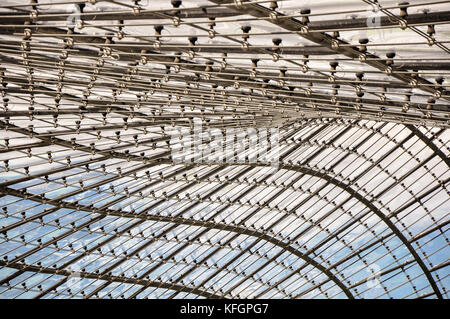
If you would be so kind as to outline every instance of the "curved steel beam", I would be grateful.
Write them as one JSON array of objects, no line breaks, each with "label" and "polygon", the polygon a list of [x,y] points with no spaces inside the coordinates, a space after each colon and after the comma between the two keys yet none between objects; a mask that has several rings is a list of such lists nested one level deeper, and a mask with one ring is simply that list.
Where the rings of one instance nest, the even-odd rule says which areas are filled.
[{"label": "curved steel beam", "polygon": [[[325,126],[323,126],[316,131],[310,134],[310,136],[306,137],[306,139],[310,139],[310,137],[316,134],[322,130]],[[350,129],[351,128],[347,128],[344,130],[339,134],[334,137],[333,140],[338,138]],[[147,245],[142,246],[144,247]],[[60,267],[63,268],[65,267]],[[105,272],[107,272],[106,270]]]},{"label": "curved steel beam", "polygon": [[[78,277],[99,280],[106,280],[112,282],[124,283],[140,285],[144,287],[150,287],[174,290],[174,291],[191,293],[200,296],[213,299],[220,299],[224,297],[199,289],[197,289],[180,285],[171,284],[164,282],[130,278],[118,276],[104,275],[86,272],[80,272]],[[66,278],[74,274],[71,271],[45,267],[30,265],[19,263],[10,263],[0,260],[0,266],[14,268],[22,272],[27,271],[38,273],[66,276]],[[42,297],[42,293],[38,296]]]},{"label": "curved steel beam", "polygon": [[[443,298],[431,274],[417,253],[413,248],[411,244],[392,222],[374,205],[363,196],[353,189],[347,184],[332,177],[325,172],[311,169],[307,167],[281,164],[279,169],[285,169],[300,172],[309,175],[315,176],[325,180],[334,185],[341,188],[367,207],[381,219],[402,242],[410,252],[426,276],[438,298]],[[129,216],[125,216],[122,214],[114,211],[107,214],[116,214],[122,217],[129,217],[134,218],[137,216],[131,216],[134,214],[129,214]],[[254,164],[250,164],[250,166],[268,166],[267,164],[255,163]],[[22,197],[23,196],[20,191],[13,191],[18,193],[18,196]],[[41,201],[41,197],[33,195],[30,197],[36,197]],[[219,165],[226,166],[231,164],[223,164],[217,164]],[[45,202],[51,203],[51,199]],[[87,208],[89,212],[94,210]],[[7,192],[11,191],[9,188]],[[62,205],[69,205],[65,203]],[[69,208],[75,208],[74,206]],[[100,212],[96,210],[97,213]],[[28,197],[29,199],[33,198]]]},{"label": "curved steel beam", "polygon": [[401,240],[404,245],[408,250],[413,257],[416,262],[420,267],[424,273],[432,288],[438,298],[442,299],[442,294],[437,286],[435,281],[430,272],[423,261],[412,246],[410,242],[406,238],[390,219],[385,216],[379,209],[362,195],[352,188],[348,184],[338,180],[332,177],[326,173],[317,171],[309,168],[303,167],[299,167],[290,166],[282,168],[301,172],[306,174],[315,176],[321,178],[330,182],[338,187],[343,189],[367,207],[384,222],[397,237]]},{"label": "curved steel beam", "polygon": [[[318,176],[328,181],[333,184],[342,188],[347,191],[349,185],[342,185],[342,183],[330,177],[326,174],[321,173],[316,171],[308,171],[308,169],[304,167],[296,167],[287,165],[283,165],[282,168],[291,170],[295,170],[311,175]],[[375,206],[373,206],[370,202],[366,200],[360,195],[356,191],[355,193],[349,192],[351,195],[362,202],[379,216],[391,229],[396,235],[401,234],[398,230],[394,231],[395,226],[392,224],[389,219],[385,218],[383,214],[377,210]],[[418,262],[422,269],[426,268],[423,262]],[[418,256],[413,254],[412,254],[417,261]],[[404,243],[408,241],[403,237],[404,240],[402,240]],[[410,251],[413,250],[411,247],[407,247]],[[256,166],[261,166],[261,164],[256,164]],[[429,276],[426,277],[429,279]],[[267,165],[262,165],[265,166]]]},{"label": "curved steel beam", "polygon": [[[280,169],[285,169],[300,172],[309,175],[321,178],[338,187],[341,188],[366,206],[386,224],[390,229],[402,242],[424,273],[432,288],[438,298],[442,299],[442,295],[433,277],[423,261],[414,249],[411,244],[401,232],[393,223],[390,219],[385,216],[379,209],[362,195],[349,186],[350,185],[336,179],[324,172],[305,167],[302,167],[290,165],[284,165],[280,165]],[[269,166],[266,164],[255,164],[252,166]]]},{"label": "curved steel beam", "polygon": [[[341,281],[323,266],[311,258],[303,254],[288,244],[268,235],[264,232],[260,232],[247,229],[243,227],[227,225],[214,222],[208,222],[178,217],[168,216],[140,215],[114,210],[106,209],[101,210],[79,205],[77,209],[84,211],[90,211],[97,214],[100,216],[113,216],[143,220],[147,220],[165,222],[175,224],[179,224],[204,227],[205,228],[223,230],[246,235],[257,237],[280,247],[288,251],[307,262],[326,274],[330,279],[334,281],[337,286],[341,288],[348,298],[354,299],[351,293]],[[62,205],[63,208],[76,209],[76,205],[66,202],[61,202],[54,205]],[[30,194],[27,199],[42,202],[42,197]],[[23,196],[22,192],[11,189],[10,189],[13,196]],[[52,200],[47,200],[47,204],[52,204]]]}]

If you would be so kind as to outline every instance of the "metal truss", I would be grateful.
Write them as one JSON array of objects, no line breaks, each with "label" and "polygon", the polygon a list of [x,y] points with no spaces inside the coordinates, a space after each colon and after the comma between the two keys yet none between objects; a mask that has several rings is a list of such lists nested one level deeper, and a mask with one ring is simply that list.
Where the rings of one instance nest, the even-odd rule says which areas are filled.
[{"label": "metal truss", "polygon": [[[291,1],[232,0],[220,1],[73,1],[9,0],[0,4],[0,87],[3,105],[0,114],[0,297],[5,298],[438,298],[448,298],[448,265],[450,114],[448,27],[449,20],[448,1],[401,3],[362,0],[356,4],[340,0],[340,6]],[[260,152],[262,146],[275,159],[267,160]]]}]

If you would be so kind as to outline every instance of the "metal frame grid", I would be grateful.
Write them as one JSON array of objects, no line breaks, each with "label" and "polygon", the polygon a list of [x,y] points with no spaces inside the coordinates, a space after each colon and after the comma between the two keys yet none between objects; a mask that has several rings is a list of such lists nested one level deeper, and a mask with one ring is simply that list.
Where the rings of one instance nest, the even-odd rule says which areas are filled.
[{"label": "metal frame grid", "polygon": [[[6,1],[0,3],[0,64],[2,100],[0,147],[0,298],[447,298],[450,281],[448,270],[450,112],[449,69],[450,1],[419,0],[399,3],[385,0],[245,1],[54,0]],[[172,148],[194,140],[190,134],[173,143],[172,134],[181,128],[192,130],[197,119],[206,129],[278,128],[280,140],[272,151],[280,155],[278,167],[259,160],[251,162],[249,144],[228,148],[230,158],[245,157],[244,161],[195,162],[195,152],[186,154],[183,162],[175,161]],[[202,149],[212,146],[204,132]]]}]

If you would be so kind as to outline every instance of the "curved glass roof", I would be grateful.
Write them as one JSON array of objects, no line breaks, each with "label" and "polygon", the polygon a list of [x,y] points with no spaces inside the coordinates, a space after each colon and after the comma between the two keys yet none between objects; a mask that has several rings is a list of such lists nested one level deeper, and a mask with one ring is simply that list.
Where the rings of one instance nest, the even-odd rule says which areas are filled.
[{"label": "curved glass roof", "polygon": [[450,284],[448,231],[450,204],[449,190],[450,166],[449,20],[448,1],[411,1],[407,3],[367,0],[261,1],[193,0],[189,1],[67,0],[10,0],[0,3],[0,65],[2,104],[0,115],[0,298],[447,298]]}]

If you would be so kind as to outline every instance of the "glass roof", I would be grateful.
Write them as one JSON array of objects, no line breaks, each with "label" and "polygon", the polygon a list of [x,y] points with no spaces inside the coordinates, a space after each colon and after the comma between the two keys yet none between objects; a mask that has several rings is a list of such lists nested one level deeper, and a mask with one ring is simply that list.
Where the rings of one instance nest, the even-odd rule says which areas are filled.
[{"label": "glass roof", "polygon": [[302,1],[188,0],[183,1],[115,0],[7,0],[0,3],[0,65],[2,105],[0,124],[0,298],[448,298],[449,268],[450,91],[450,26],[449,1],[327,0]]}]

